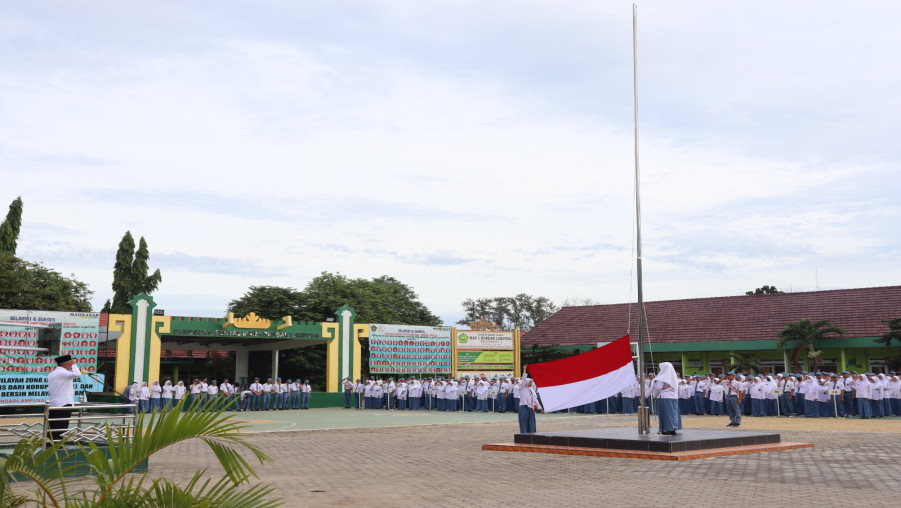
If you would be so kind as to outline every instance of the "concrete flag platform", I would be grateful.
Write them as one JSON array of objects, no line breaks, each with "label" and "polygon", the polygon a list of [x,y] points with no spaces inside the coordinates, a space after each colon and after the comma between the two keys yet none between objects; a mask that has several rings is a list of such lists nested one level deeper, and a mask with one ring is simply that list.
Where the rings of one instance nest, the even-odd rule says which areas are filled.
[{"label": "concrete flag platform", "polygon": [[655,433],[639,435],[636,427],[611,427],[607,428],[528,434],[515,434],[513,443],[483,444],[482,450],[563,454],[568,455],[595,456],[665,460],[688,460],[702,458],[814,447],[806,443],[782,443],[780,433],[748,432],[729,430],[683,429],[673,436]]}]

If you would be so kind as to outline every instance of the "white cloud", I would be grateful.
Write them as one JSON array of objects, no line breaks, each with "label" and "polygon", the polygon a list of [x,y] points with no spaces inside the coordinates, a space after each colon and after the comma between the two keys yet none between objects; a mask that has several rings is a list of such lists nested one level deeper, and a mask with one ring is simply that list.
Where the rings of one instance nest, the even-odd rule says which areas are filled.
[{"label": "white cloud", "polygon": [[[20,254],[86,280],[105,301],[116,244],[126,229],[150,242],[151,266],[165,269],[157,302],[170,309],[220,309],[253,284],[303,285],[324,270],[361,278],[389,274],[412,286],[433,311],[452,317],[464,298],[531,293],[561,301],[578,295],[612,303],[630,298],[633,156],[630,5],[575,2],[390,2],[274,3],[248,10],[245,3],[222,2],[217,15],[182,2],[113,6],[16,4],[0,23],[0,177],[26,202]],[[649,297],[668,298],[737,294],[766,283],[816,287],[811,275],[817,269],[832,288],[898,283],[896,224],[899,152],[892,136],[897,132],[899,73],[872,49],[901,47],[894,3],[878,2],[864,10],[844,4],[758,2],[752,6],[683,2],[640,6],[640,61],[643,232]]]}]

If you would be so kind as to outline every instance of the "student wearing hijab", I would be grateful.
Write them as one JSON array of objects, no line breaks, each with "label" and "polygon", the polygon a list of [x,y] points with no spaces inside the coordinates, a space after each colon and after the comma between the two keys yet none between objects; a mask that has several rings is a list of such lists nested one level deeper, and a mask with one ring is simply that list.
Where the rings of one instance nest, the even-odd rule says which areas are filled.
[{"label": "student wearing hijab", "polygon": [[723,405],[725,392],[725,388],[722,382],[723,375],[721,373],[718,377],[714,378],[709,386],[707,397],[710,399],[710,414],[716,416],[720,416],[724,414],[724,407]]},{"label": "student wearing hijab", "polygon": [[[130,404],[136,404],[138,396],[139,388],[138,383],[134,383],[127,387],[124,392],[125,403]],[[129,414],[134,412],[134,408],[128,408],[124,411]]]},{"label": "student wearing hijab", "polygon": [[888,382],[887,383],[887,396],[890,400],[891,412],[891,416],[901,416],[901,378],[899,378],[896,372],[892,371]]},{"label": "student wearing hijab", "polygon": [[187,387],[185,386],[183,381],[178,381],[174,388],[174,394],[173,401],[175,405],[178,405],[185,397],[187,393]]},{"label": "student wearing hijab", "polygon": [[867,378],[867,375],[858,375],[855,385],[855,390],[858,407],[858,414],[860,415],[860,419],[868,419],[872,417],[872,408],[870,402],[871,391],[870,382]]},{"label": "student wearing hijab", "polygon": [[657,398],[657,403],[659,427],[660,433],[664,435],[676,435],[676,431],[682,430],[681,418],[678,405],[678,378],[671,362],[662,362],[660,365],[660,371],[651,385],[651,396]]},{"label": "student wearing hijab", "polygon": [[158,381],[154,380],[150,388],[150,412],[159,412],[161,409],[161,398],[162,390],[160,385]]},{"label": "student wearing hijab", "polygon": [[150,411],[150,390],[148,387],[146,382],[142,382],[139,392],[139,408],[142,413],[146,413]]},{"label": "student wearing hijab", "polygon": [[537,396],[537,392],[533,381],[528,376],[526,372],[526,367],[524,367],[523,375],[516,387],[519,394],[519,418],[520,434],[537,433],[535,411],[541,410]]},{"label": "student wearing hijab", "polygon": [[174,392],[174,388],[172,385],[171,380],[167,379],[162,387],[161,396],[161,411],[167,412],[170,411],[172,404],[172,399]]}]

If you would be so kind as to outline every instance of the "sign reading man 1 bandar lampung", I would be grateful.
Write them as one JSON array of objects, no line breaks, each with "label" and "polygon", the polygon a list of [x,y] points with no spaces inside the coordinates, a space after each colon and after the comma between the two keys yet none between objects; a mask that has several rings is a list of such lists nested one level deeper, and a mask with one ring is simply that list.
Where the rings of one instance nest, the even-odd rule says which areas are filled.
[{"label": "sign reading man 1 bandar lampung", "polygon": [[369,342],[370,348],[369,370],[373,373],[413,374],[418,373],[452,373],[452,344],[450,327],[442,327],[407,325],[371,324]]},{"label": "sign reading man 1 bandar lampung", "polygon": [[515,351],[514,332],[498,332],[465,330],[457,332],[455,340],[457,361],[456,365],[457,371],[476,371],[484,373],[490,373],[512,374],[515,367]]}]

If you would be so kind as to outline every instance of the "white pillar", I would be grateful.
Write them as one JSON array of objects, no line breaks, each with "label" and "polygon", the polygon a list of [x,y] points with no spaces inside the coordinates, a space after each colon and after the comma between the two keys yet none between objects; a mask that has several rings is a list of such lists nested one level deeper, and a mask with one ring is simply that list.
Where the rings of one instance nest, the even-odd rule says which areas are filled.
[{"label": "white pillar", "polygon": [[272,372],[271,376],[274,382],[279,376],[278,373],[279,351],[276,347],[272,351]]},{"label": "white pillar", "polygon": [[245,348],[235,348],[236,363],[236,367],[235,371],[236,375],[235,384],[238,385],[242,379],[246,381],[249,386],[251,380],[247,379],[249,375],[248,368],[249,370],[249,351]]}]

